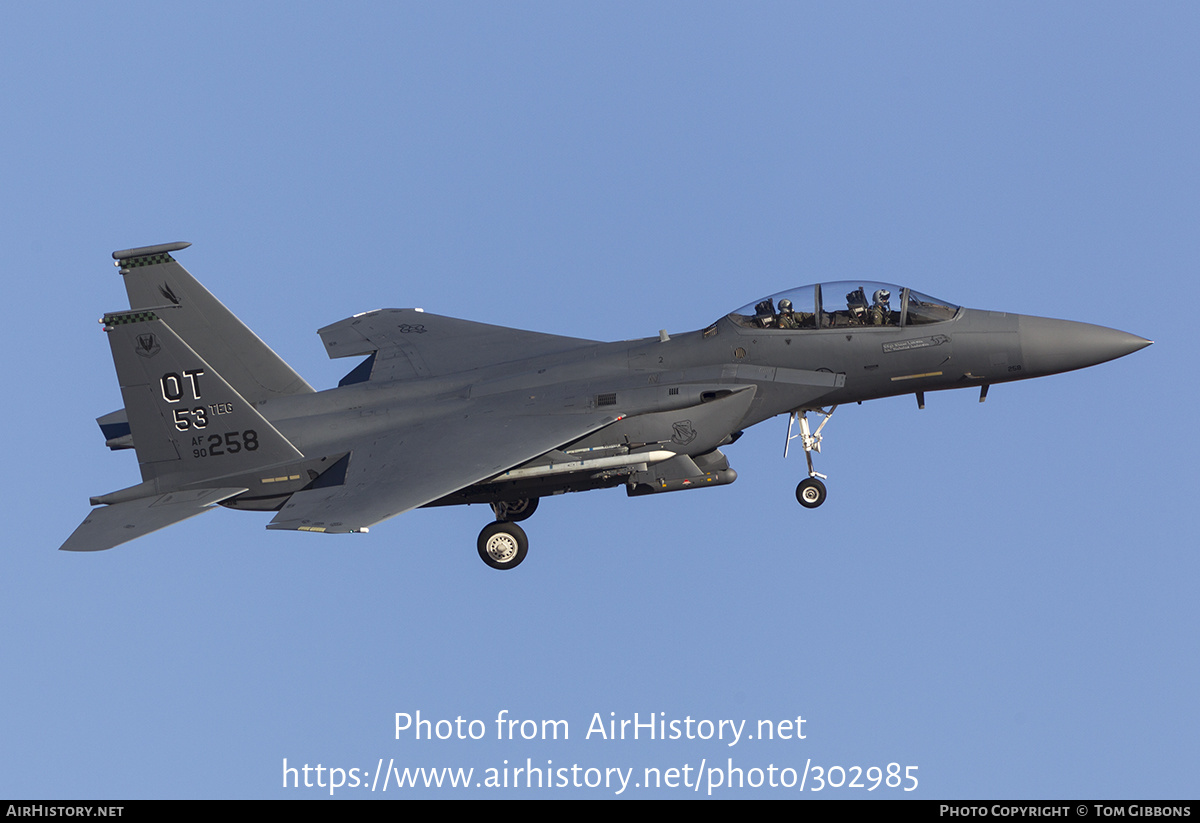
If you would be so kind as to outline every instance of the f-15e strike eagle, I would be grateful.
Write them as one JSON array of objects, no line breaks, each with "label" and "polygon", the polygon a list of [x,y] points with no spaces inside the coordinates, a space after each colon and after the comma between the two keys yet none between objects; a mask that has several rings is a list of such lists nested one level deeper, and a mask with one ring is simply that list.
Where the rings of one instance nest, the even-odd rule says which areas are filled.
[{"label": "f-15e strike eagle", "polygon": [[[753,302],[694,332],[610,343],[531,332],[429,314],[417,308],[364,312],[318,330],[329,357],[363,357],[335,388],[317,392],[170,256],[191,244],[181,242],[113,252],[131,307],[102,317],[126,407],[97,419],[111,449],[135,449],[143,483],[91,499],[93,510],[61,547],[73,551],[105,550],[221,505],[232,509],[276,512],[266,528],[329,533],[361,532],[396,515],[421,506],[488,503],[496,515],[478,537],[478,554],[491,568],[510,569],[523,562],[529,544],[520,524],[546,495],[622,486],[633,496],[725,485],[737,478],[721,448],[736,441],[746,427],[789,413],[788,440],[800,439],[809,473],[795,490],[800,505],[821,506],[827,492],[811,456],[820,450],[821,429],[838,404],[912,393],[923,407],[925,392],[975,386],[984,400],[990,385],[1083,368],[1132,353],[1152,342],[1128,333],[1089,324],[960,307],[901,286],[859,280],[806,286]],[[810,412],[824,417],[815,431],[808,426]]]}]

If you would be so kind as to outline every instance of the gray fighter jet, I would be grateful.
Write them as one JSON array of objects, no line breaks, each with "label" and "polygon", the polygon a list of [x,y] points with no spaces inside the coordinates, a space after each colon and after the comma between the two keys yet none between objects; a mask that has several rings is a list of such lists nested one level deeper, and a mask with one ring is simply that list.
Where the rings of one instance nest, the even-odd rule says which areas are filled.
[{"label": "gray fighter jet", "polygon": [[[102,317],[126,407],[97,419],[111,449],[135,449],[143,483],[91,499],[93,510],[61,547],[73,551],[104,550],[221,505],[234,509],[276,512],[266,528],[329,533],[359,532],[416,507],[487,502],[496,515],[477,538],[480,557],[494,569],[514,569],[526,556],[528,541],[520,524],[547,495],[621,486],[634,496],[726,485],[737,478],[721,448],[735,442],[745,428],[780,414],[790,415],[787,442],[799,438],[809,469],[795,491],[798,502],[809,509],[822,504],[827,490],[813,464],[825,423],[839,404],[913,393],[922,408],[926,391],[976,387],[982,403],[990,385],[1084,368],[1132,353],[1152,341],[1101,326],[961,307],[893,284],[857,280],[806,286],[753,302],[694,332],[610,343],[530,332],[430,314],[415,308],[365,312],[318,330],[329,357],[364,357],[333,389],[317,392],[171,257],[188,242],[114,251],[132,308]],[[810,412],[823,418],[810,429]]]}]

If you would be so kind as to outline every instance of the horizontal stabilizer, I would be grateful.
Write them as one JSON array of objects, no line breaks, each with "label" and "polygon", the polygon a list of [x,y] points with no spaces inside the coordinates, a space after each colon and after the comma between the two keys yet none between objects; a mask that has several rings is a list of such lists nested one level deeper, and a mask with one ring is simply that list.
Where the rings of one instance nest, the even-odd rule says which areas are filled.
[{"label": "horizontal stabilizer", "polygon": [[94,509],[59,549],[69,551],[102,551],[145,535],[207,511],[218,503],[243,492],[246,488],[220,488],[182,491],[123,502]]}]

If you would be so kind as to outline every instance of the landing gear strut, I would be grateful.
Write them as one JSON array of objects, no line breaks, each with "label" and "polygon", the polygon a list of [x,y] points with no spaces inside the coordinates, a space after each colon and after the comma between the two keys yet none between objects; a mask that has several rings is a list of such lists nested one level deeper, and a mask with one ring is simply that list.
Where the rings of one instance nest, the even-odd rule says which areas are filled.
[{"label": "landing gear strut", "polygon": [[[826,488],[823,482],[828,477],[815,471],[811,454],[815,452],[819,453],[822,437],[821,431],[829,420],[838,406],[834,405],[828,410],[816,409],[824,418],[815,431],[811,433],[806,411],[795,411],[791,413],[785,446],[785,459],[791,441],[797,437],[801,439],[808,467],[808,478],[800,482],[796,489],[796,499],[805,508],[816,508],[824,502],[827,496]],[[799,421],[800,434],[792,435],[793,425]]]},{"label": "landing gear strut", "polygon": [[517,567],[526,557],[528,546],[528,539],[523,529],[514,522],[498,521],[486,525],[478,537],[477,546],[479,555],[486,564],[494,569],[505,570]]}]

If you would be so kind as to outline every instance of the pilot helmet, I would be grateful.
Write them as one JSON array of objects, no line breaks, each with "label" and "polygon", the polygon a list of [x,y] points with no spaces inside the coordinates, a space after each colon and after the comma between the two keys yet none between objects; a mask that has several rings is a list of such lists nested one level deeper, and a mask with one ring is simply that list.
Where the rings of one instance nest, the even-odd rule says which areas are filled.
[{"label": "pilot helmet", "polygon": [[890,299],[890,291],[886,289],[878,289],[873,296],[874,302],[877,304],[887,304]]},{"label": "pilot helmet", "polygon": [[792,303],[789,299],[783,298],[785,299],[780,300],[778,306],[781,313],[793,312],[793,307]]}]

